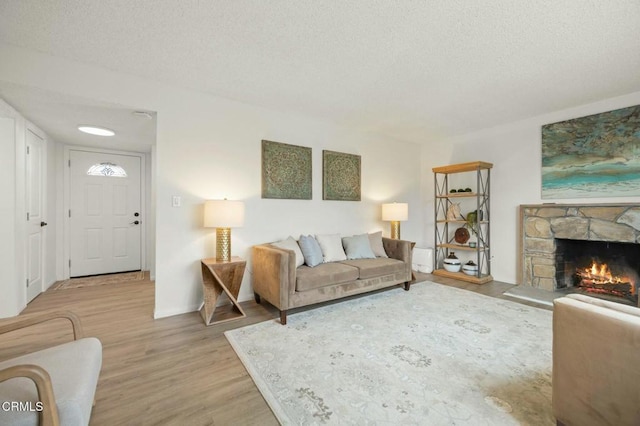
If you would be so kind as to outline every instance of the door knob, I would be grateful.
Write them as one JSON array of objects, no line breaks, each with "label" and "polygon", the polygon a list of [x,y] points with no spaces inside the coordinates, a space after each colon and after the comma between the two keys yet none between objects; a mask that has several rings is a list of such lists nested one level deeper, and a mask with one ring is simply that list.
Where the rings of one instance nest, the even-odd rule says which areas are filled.
[{"label": "door knob", "polygon": [[138,211],[137,213],[136,211],[134,214],[135,217],[138,217],[139,215]]},{"label": "door knob", "polygon": [[47,226],[47,223],[43,221],[41,221],[40,226],[42,227]]},{"label": "door knob", "polygon": [[138,225],[140,222],[137,220],[131,223],[130,224]]}]

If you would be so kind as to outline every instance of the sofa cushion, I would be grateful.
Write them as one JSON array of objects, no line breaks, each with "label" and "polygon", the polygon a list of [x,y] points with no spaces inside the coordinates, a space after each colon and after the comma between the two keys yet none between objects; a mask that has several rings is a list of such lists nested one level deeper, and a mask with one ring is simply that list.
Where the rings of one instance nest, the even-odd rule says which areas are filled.
[{"label": "sofa cushion", "polygon": [[[102,362],[102,346],[98,339],[91,337],[66,343],[5,361],[0,362],[0,370],[13,366],[23,364],[35,364],[46,370],[50,375],[61,425],[88,425]],[[39,400],[35,385],[29,378],[14,378],[0,383],[0,401],[32,401],[33,405]],[[29,424],[38,425],[38,412],[21,412],[0,410],[0,424],[23,425]]]},{"label": "sofa cushion", "polygon": [[320,246],[315,238],[311,235],[307,236],[301,235],[299,241],[299,245],[303,254],[304,258],[304,262],[307,266],[312,267],[316,266],[323,263],[323,255]]},{"label": "sofa cushion", "polygon": [[374,259],[361,259],[342,261],[340,263],[358,268],[359,272],[359,279],[368,279],[370,278],[404,272],[407,265],[402,261],[390,258],[376,258]]},{"label": "sofa cushion", "polygon": [[299,267],[296,271],[296,291],[305,291],[338,284],[358,279],[359,273],[357,268],[338,262],[334,263],[325,263],[312,268],[305,266]]}]

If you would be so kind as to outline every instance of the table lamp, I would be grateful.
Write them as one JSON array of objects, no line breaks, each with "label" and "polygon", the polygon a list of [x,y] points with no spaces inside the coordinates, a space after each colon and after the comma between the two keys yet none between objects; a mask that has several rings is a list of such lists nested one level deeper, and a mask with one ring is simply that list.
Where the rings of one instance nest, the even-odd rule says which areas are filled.
[{"label": "table lamp", "polygon": [[408,203],[387,203],[382,205],[382,221],[391,221],[391,239],[400,239],[400,221],[404,221],[408,220]]},{"label": "table lamp", "polygon": [[204,227],[212,228],[216,228],[216,261],[230,261],[231,257],[231,228],[236,227],[242,227],[244,220],[244,203],[240,201],[225,200],[209,200],[205,201],[204,210]]}]

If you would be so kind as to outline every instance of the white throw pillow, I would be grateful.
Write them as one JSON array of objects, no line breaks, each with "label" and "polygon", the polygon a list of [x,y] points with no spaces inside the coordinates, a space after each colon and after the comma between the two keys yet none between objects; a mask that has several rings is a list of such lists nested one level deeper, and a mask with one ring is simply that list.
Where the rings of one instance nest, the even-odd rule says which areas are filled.
[{"label": "white throw pillow", "polygon": [[380,257],[387,258],[388,256],[384,248],[382,240],[382,231],[377,232],[369,234],[369,238],[371,247],[376,257]]},{"label": "white throw pillow", "polygon": [[342,240],[339,234],[330,234],[328,235],[316,235],[316,239],[320,245],[323,255],[323,259],[324,263],[336,261],[341,261],[347,259],[342,244]]},{"label": "white throw pillow", "polygon": [[293,237],[289,236],[287,239],[277,242],[271,244],[275,246],[284,249],[289,250],[293,250],[295,254],[296,268],[304,264],[304,258],[301,250],[297,242]]}]

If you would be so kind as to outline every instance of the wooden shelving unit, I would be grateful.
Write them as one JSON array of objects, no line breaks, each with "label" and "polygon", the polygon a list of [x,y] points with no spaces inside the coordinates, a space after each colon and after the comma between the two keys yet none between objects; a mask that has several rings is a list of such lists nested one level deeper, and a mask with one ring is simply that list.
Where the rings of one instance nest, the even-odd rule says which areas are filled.
[{"label": "wooden shelving unit", "polygon": [[[490,163],[478,161],[445,166],[433,168],[434,176],[435,202],[434,212],[435,222],[435,258],[433,274],[478,284],[482,284],[492,281],[490,259],[490,170],[494,166]],[[476,238],[476,247],[471,247],[467,244],[462,245],[455,242],[454,235],[455,229],[466,224],[466,220],[462,218],[454,220],[447,219],[447,211],[454,202],[459,202],[466,211],[476,210],[482,219],[475,222],[472,227],[472,233]],[[474,262],[478,265],[478,272],[473,276],[460,272],[450,272],[443,269],[443,261],[452,251],[472,252],[475,256]],[[449,193],[449,175],[459,173],[474,173],[476,178],[476,185],[475,192]],[[465,261],[460,259],[464,266]]]}]

